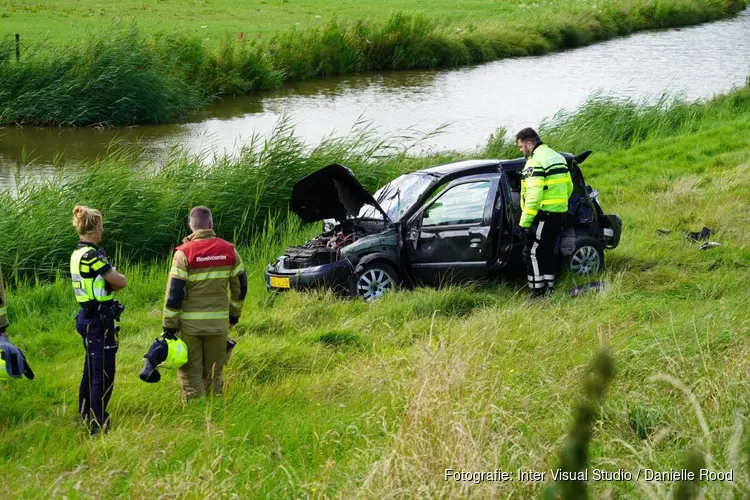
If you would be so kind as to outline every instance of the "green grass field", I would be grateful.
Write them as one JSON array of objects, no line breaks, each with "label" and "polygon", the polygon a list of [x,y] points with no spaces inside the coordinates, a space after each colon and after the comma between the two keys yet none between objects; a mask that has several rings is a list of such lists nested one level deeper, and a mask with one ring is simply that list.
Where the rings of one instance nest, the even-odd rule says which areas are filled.
[{"label": "green grass field", "polygon": [[[527,303],[523,283],[403,291],[371,304],[337,299],[327,294],[266,294],[262,278],[262,267],[288,244],[303,240],[316,230],[280,220],[275,228],[249,236],[240,249],[249,265],[251,288],[241,322],[233,334],[239,341],[228,367],[225,396],[182,405],[174,373],[164,372],[162,382],[148,386],[138,379],[142,355],[160,330],[161,303],[168,263],[164,252],[149,264],[118,263],[131,282],[119,299],[126,304],[114,396],[110,405],[115,427],[109,435],[91,440],[77,422],[75,405],[82,358],[80,340],[73,330],[74,302],[64,272],[50,282],[16,276],[17,286],[9,292],[10,336],[29,355],[38,379],[0,384],[0,492],[11,498],[147,497],[378,498],[539,497],[550,481],[469,484],[444,480],[444,470],[549,469],[557,466],[585,367],[603,346],[615,360],[615,376],[593,425],[589,465],[607,470],[680,469],[691,448],[703,451],[711,470],[734,470],[734,483],[703,482],[704,498],[740,498],[750,493],[750,428],[750,309],[747,304],[747,283],[750,278],[750,128],[749,89],[743,89],[705,105],[670,104],[650,107],[594,101],[564,122],[546,129],[549,144],[572,151],[587,143],[596,151],[582,167],[589,183],[601,191],[603,207],[622,216],[625,226],[620,248],[608,253],[607,291],[572,299],[565,293],[577,282],[568,275],[552,299]],[[667,498],[675,485],[670,482],[589,483],[591,498]],[[704,252],[681,235],[680,230],[698,230],[706,225],[722,245]],[[409,170],[440,159],[400,157],[383,162]],[[57,204],[66,219],[71,204],[53,199],[37,213],[40,224],[56,219],[44,215]],[[23,219],[29,237],[47,232]],[[487,154],[507,150],[507,144],[490,143]],[[343,149],[332,155],[357,160]],[[672,229],[671,235],[657,235],[658,228]],[[220,232],[231,239],[229,224]]]},{"label": "green grass field", "polygon": [[[33,39],[49,33],[49,39],[58,42],[78,41],[89,30],[98,29],[115,21],[136,22],[147,31],[176,31],[216,38],[226,33],[237,34],[243,32],[253,36],[262,33],[266,35],[298,26],[303,28],[319,26],[335,18],[341,20],[356,20],[368,18],[384,19],[394,12],[425,13],[453,23],[484,22],[492,20],[515,20],[528,13],[518,6],[524,2],[511,0],[492,1],[474,0],[443,1],[426,3],[415,0],[400,0],[362,1],[346,0],[334,3],[321,0],[162,0],[158,1],[126,0],[119,2],[103,2],[95,0],[73,0],[62,3],[54,0],[30,1],[6,1],[0,7],[0,16],[5,15],[1,34],[18,32]],[[540,6],[539,11],[551,11],[559,1]]]},{"label": "green grass field", "polygon": [[[50,2],[25,3],[5,0],[0,17],[0,124],[33,125],[125,125],[173,121],[219,97],[279,88],[284,82],[371,71],[450,68],[511,57],[535,55],[577,47],[643,30],[685,26],[732,16],[746,7],[746,0],[602,0],[594,3],[565,0],[528,3],[518,0],[417,3],[412,1],[326,3],[319,0],[274,0],[251,3],[232,0],[186,3],[175,0],[151,2]],[[22,52],[16,62],[13,33],[20,33]]]},{"label": "green grass field", "polygon": [[[322,0],[162,0],[155,1],[127,0],[116,2],[103,2],[96,0],[71,0],[64,2],[52,0],[4,0],[0,3],[1,35],[19,33],[32,44],[42,36],[55,43],[76,42],[85,38],[87,33],[109,27],[113,22],[136,23],[148,32],[175,32],[195,34],[216,39],[227,33],[235,35],[243,32],[250,36],[267,35],[297,27],[303,28],[318,27],[333,20],[354,21],[365,19],[385,20],[393,13],[400,11],[410,14],[420,13],[437,19],[443,24],[464,28],[469,24],[503,23],[509,25],[525,25],[537,18],[545,19],[550,15],[578,15],[582,12],[593,10],[605,11],[615,8],[625,11],[642,7],[647,3],[639,0],[584,2],[568,0],[553,0],[542,2],[530,2],[523,0],[465,0],[425,2],[414,0],[396,0],[327,2]],[[691,8],[696,11],[725,8],[733,2],[715,1],[696,1]],[[659,1],[652,4],[653,11],[678,11],[684,7],[674,2]],[[694,22],[685,17],[685,23]]]}]

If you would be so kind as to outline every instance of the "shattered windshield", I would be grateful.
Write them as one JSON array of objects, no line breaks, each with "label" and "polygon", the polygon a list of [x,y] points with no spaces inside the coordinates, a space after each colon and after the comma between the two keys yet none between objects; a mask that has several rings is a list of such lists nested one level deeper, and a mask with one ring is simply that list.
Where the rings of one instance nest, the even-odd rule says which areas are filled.
[{"label": "shattered windshield", "polygon": [[[386,213],[391,221],[397,221],[417,202],[419,198],[424,192],[433,182],[435,179],[432,175],[415,173],[403,175],[395,179],[379,189],[373,196],[378,203]],[[382,219],[382,214],[375,208],[366,204],[360,211],[358,217],[363,218],[367,218]]]}]

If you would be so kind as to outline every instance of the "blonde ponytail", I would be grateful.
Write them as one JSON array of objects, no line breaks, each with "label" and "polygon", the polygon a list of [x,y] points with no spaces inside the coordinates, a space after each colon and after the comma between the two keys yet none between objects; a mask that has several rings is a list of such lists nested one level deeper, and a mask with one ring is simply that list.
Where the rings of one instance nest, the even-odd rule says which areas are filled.
[{"label": "blonde ponytail", "polygon": [[73,217],[72,222],[79,236],[83,236],[95,232],[102,222],[102,217],[99,211],[85,206],[77,205],[73,208]]}]

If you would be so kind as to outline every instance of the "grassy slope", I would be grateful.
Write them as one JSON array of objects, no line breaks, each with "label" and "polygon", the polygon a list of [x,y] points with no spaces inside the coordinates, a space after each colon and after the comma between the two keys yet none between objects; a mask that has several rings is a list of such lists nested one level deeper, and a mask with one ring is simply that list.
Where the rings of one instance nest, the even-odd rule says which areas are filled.
[{"label": "grassy slope", "polygon": [[[246,312],[235,335],[241,340],[228,369],[227,395],[182,407],[172,372],[160,384],[148,386],[137,380],[141,356],[158,330],[166,264],[125,269],[133,284],[120,298],[127,304],[112,411],[117,427],[104,439],[89,440],[75,421],[75,400],[81,361],[80,342],[72,331],[72,306],[67,281],[16,290],[10,297],[12,337],[32,358],[39,379],[0,386],[0,463],[4,478],[0,491],[9,496],[40,497],[87,494],[145,496],[158,491],[194,498],[223,494],[386,497],[404,495],[498,497],[520,492],[537,495],[543,485],[519,483],[471,485],[443,481],[443,468],[478,470],[529,468],[543,470],[556,465],[555,454],[568,427],[582,369],[601,345],[609,346],[617,363],[616,377],[594,432],[591,464],[609,469],[679,468],[687,449],[696,445],[712,454],[713,469],[735,468],[736,485],[705,483],[710,499],[736,488],[749,490],[747,429],[739,440],[736,414],[749,411],[750,312],[747,306],[750,220],[745,209],[750,201],[750,121],[746,114],[708,119],[692,132],[681,132],[592,156],[583,167],[590,183],[602,191],[603,206],[623,216],[626,231],[620,248],[608,254],[610,288],[604,293],[572,300],[562,291],[549,300],[529,305],[517,284],[400,293],[372,305],[301,294],[267,297],[261,278],[262,265],[288,241],[305,237],[298,229],[243,249],[253,271]],[[598,497],[609,487],[633,497],[665,497],[669,483],[590,484]],[[650,380],[657,373],[671,374],[689,387],[705,415],[711,434],[704,436],[688,396],[667,383]],[[682,229],[698,229],[710,226],[723,246],[702,253],[678,233]],[[537,314],[552,318],[553,327],[542,326],[532,318]],[[656,228],[675,229],[673,235],[655,236]],[[574,283],[569,276],[560,288],[567,291]]]}]

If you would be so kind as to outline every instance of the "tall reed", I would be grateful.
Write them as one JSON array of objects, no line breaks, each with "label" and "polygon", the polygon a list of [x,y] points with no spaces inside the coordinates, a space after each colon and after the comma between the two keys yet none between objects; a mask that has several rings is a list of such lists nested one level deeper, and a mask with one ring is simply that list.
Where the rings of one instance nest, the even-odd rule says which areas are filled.
[{"label": "tall reed", "polygon": [[217,44],[194,35],[167,33],[145,35],[134,26],[113,28],[86,36],[80,44],[64,47],[37,46],[25,51],[19,62],[10,57],[10,39],[0,44],[0,124],[67,125],[123,125],[171,121],[217,97],[277,88],[285,82],[368,71],[447,68],[518,56],[535,55],[583,45],[641,30],[694,24],[733,15],[746,7],[746,0],[675,0],[668,2],[602,0],[592,5],[578,2],[540,10],[523,4],[503,19],[456,28],[424,15],[396,12],[387,19],[346,22],[334,20],[320,27],[285,31],[266,38],[225,35]]},{"label": "tall reed", "polygon": [[[173,150],[162,167],[146,163],[131,149],[112,150],[108,155],[76,168],[62,168],[55,177],[40,181],[33,178],[21,179],[16,193],[5,192],[0,207],[0,230],[4,243],[0,248],[0,263],[7,273],[52,277],[67,260],[77,239],[70,222],[72,205],[82,203],[98,208],[104,215],[106,250],[130,261],[150,260],[167,255],[187,232],[187,214],[193,205],[204,204],[214,210],[217,233],[240,244],[248,243],[259,234],[270,236],[289,219],[288,205],[292,187],[302,177],[330,163],[337,162],[349,166],[370,193],[399,174],[466,157],[455,152],[414,158],[405,153],[416,138],[402,137],[379,138],[364,125],[347,137],[327,140],[313,148],[306,147],[295,135],[288,122],[282,121],[268,139],[253,138],[242,150],[238,158],[218,157],[207,167],[204,157]],[[542,131],[543,138],[558,149],[578,152],[584,149],[603,151],[634,144],[647,138],[706,127],[718,120],[747,116],[750,111],[750,88],[744,88],[704,103],[665,102],[651,105],[593,99],[578,112],[549,123]],[[484,157],[513,158],[520,154],[502,130],[479,154]]]}]

